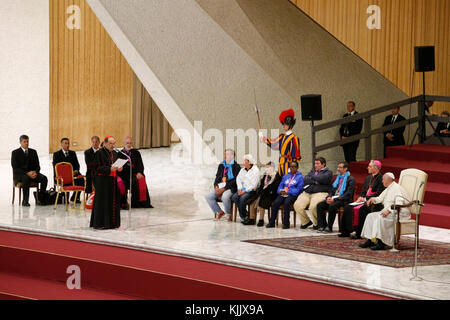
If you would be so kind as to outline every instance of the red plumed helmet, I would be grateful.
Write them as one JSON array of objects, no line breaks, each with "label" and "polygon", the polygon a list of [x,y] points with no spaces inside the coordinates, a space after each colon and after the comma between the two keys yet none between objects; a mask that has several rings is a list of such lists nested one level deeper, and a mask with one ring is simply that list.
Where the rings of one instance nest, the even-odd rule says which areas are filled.
[{"label": "red plumed helmet", "polygon": [[281,124],[285,124],[286,118],[288,117],[292,117],[290,118],[295,119],[295,111],[292,109],[288,109],[290,110],[283,111],[280,116],[279,119],[281,123]]}]

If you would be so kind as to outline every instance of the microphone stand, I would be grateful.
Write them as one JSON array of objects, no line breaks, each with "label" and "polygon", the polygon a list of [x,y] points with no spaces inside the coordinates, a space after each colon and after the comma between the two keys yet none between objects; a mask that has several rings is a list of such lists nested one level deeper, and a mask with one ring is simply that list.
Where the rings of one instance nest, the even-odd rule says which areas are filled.
[{"label": "microphone stand", "polygon": [[[414,265],[412,269],[412,273],[413,277],[409,280],[414,281],[422,281],[423,279],[417,275],[417,270],[418,248],[418,240],[417,238],[419,226],[418,221],[419,217],[417,215],[416,217],[415,239],[415,258]],[[414,201],[416,205],[423,207],[425,205],[420,203],[420,199],[419,201],[418,197],[420,189],[424,186],[425,182],[423,181],[422,181],[416,193],[416,197],[414,197],[418,199]],[[393,208],[394,207],[395,209],[395,205],[397,202],[397,198],[402,198],[407,201],[412,202],[410,200],[402,196],[399,195],[395,197]],[[394,228],[394,246],[392,250],[389,250],[393,252],[397,252],[400,250],[395,249],[395,234],[396,228]],[[400,212],[398,212],[398,217],[397,222],[399,222],[400,218]]]},{"label": "microphone stand", "polygon": [[127,198],[129,205],[129,218],[131,218],[131,214],[132,206],[131,202],[132,192],[132,163],[131,156],[129,156],[121,150],[119,149],[117,149],[115,150],[125,156],[128,160],[130,165],[130,169],[129,192]]}]

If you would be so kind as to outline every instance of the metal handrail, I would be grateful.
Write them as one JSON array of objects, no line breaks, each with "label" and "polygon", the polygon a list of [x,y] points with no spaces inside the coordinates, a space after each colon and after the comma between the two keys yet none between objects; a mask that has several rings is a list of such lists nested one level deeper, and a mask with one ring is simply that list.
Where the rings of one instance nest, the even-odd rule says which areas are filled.
[{"label": "metal handrail", "polygon": [[[437,96],[419,95],[417,96],[387,105],[365,112],[319,125],[312,125],[312,154],[314,159],[318,152],[340,146],[363,139],[365,139],[366,143],[365,147],[366,151],[366,160],[371,160],[371,136],[388,131],[418,122],[424,124],[425,120],[424,101],[431,101],[450,102],[450,96]],[[318,146],[315,144],[317,132],[321,131],[355,121],[360,119],[364,119],[365,132],[360,134],[349,137],[342,141],[342,139]],[[372,130],[371,125],[371,117],[378,114],[391,110],[394,108],[413,104],[418,102],[419,112],[419,116],[393,124],[385,126]],[[429,121],[450,123],[450,117],[428,116]]]},{"label": "metal handrail", "polygon": [[412,104],[420,101],[422,96],[415,96],[417,97],[410,98],[394,103],[377,108],[366,112],[360,113],[344,118],[332,121],[324,124],[318,125],[313,127],[313,131],[316,132],[331,128],[340,125],[362,119],[367,118],[373,115],[385,112],[393,109],[396,107],[400,107],[406,105]]}]

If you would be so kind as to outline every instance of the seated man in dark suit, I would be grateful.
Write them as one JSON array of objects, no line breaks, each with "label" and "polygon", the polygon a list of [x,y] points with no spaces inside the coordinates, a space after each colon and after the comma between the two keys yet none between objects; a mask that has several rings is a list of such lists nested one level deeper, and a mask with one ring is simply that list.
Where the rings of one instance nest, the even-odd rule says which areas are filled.
[{"label": "seated man in dark suit", "polygon": [[[74,177],[80,176],[80,165],[78,161],[76,153],[73,151],[69,150],[70,146],[70,140],[67,138],[63,138],[61,141],[61,150],[53,154],[53,161],[54,177],[56,178],[55,166],[59,163],[67,162],[72,164]],[[84,186],[84,181],[81,179],[77,179],[74,183],[78,186]],[[80,201],[80,194],[79,192],[76,201],[78,204]],[[75,198],[75,191],[70,200],[73,202]]]},{"label": "seated man in dark suit", "polygon": [[38,155],[36,151],[29,148],[29,137],[25,135],[20,137],[21,148],[17,149],[12,152],[11,163],[13,170],[13,178],[15,184],[22,183],[23,197],[22,206],[29,207],[29,190],[31,182],[35,182],[40,184],[40,192],[46,191],[48,180],[44,175],[40,174],[40,165]]},{"label": "seated man in dark suit", "polygon": [[[443,122],[439,123],[438,123],[435,134],[437,136],[446,137],[450,137],[450,123],[446,123]],[[444,111],[441,113],[441,117],[445,118],[450,116],[450,114],[448,111]]]},{"label": "seated man in dark suit", "polygon": [[95,173],[95,169],[97,165],[96,161],[95,163],[95,158],[96,152],[98,152],[100,148],[100,138],[97,136],[95,136],[91,138],[92,147],[84,152],[86,167],[87,165],[86,180],[86,194],[89,194],[93,192],[93,187]]},{"label": "seated man in dark suit", "polygon": [[[394,146],[398,146],[405,145],[404,132],[406,127],[405,126],[398,128],[394,129],[384,132],[385,136],[384,137],[384,157],[386,157],[386,151],[387,147]],[[403,116],[399,114],[400,108],[399,107],[392,109],[392,114],[386,117],[384,122],[383,127],[386,126],[395,124],[400,122],[406,120]]]},{"label": "seated man in dark suit", "polygon": [[[332,232],[335,219],[337,213],[340,208],[352,202],[354,193],[355,183],[355,178],[350,175],[348,162],[340,162],[337,169],[338,175],[326,200],[317,205],[318,225],[318,232],[330,233]],[[326,211],[328,211],[328,224],[326,220]]]}]

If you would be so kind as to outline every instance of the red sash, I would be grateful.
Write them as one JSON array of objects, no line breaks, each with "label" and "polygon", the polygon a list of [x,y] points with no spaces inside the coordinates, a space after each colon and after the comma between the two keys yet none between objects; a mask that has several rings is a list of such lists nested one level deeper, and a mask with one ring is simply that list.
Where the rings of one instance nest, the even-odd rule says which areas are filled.
[{"label": "red sash", "polygon": [[138,178],[139,192],[139,202],[142,202],[147,201],[147,189],[146,180],[144,176],[143,178],[139,179]]},{"label": "red sash", "polygon": [[[362,206],[364,206],[364,204],[358,206],[355,206],[353,209],[353,227],[358,226],[359,222],[359,211]],[[372,188],[369,188],[366,194],[367,197],[369,197],[375,194],[376,193],[372,192]]]}]

